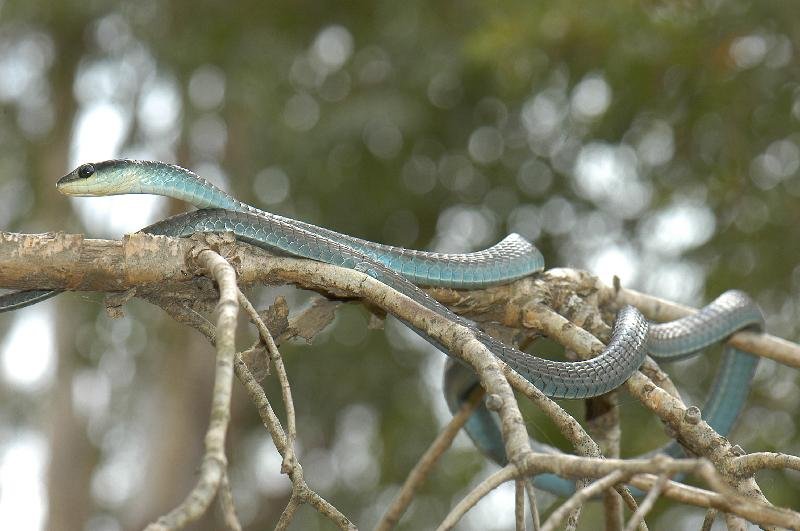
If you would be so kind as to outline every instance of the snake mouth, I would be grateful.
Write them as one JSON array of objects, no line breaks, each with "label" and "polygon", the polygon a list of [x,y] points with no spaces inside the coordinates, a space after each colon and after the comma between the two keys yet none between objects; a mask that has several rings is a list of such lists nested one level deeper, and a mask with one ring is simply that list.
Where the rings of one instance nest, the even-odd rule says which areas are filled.
[{"label": "snake mouth", "polygon": [[97,196],[104,195],[102,191],[93,190],[91,185],[87,181],[87,179],[78,176],[77,169],[60,178],[57,182],[56,187],[59,192],[65,195],[70,196],[96,197]]},{"label": "snake mouth", "polygon": [[71,182],[77,179],[76,171],[73,171],[63,176],[57,181],[56,185],[59,189],[67,185]]},{"label": "snake mouth", "polygon": [[81,178],[77,174],[77,170],[73,170],[73,171],[65,175],[58,180],[56,184],[57,190],[63,194],[68,195],[81,195],[80,185],[76,182]]}]

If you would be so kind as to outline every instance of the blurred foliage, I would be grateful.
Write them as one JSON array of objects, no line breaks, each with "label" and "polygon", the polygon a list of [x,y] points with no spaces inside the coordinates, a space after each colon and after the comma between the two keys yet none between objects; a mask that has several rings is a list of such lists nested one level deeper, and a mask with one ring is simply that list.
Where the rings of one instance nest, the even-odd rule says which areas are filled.
[{"label": "blurred foliage", "polygon": [[[771,332],[796,341],[800,308],[800,165],[799,4],[795,2],[727,0],[657,2],[350,2],[346,6],[320,2],[131,1],[127,2],[0,0],[0,227],[11,230],[79,230],[102,235],[121,215],[113,212],[104,223],[68,217],[68,202],[54,194],[52,183],[85,153],[174,160],[220,183],[246,202],[369,239],[417,248],[464,251],[489,245],[511,230],[536,240],[551,266],[583,267],[655,294],[698,305],[733,286],[748,291],[763,305]],[[386,331],[366,331],[365,311],[349,306],[318,342],[285,348],[298,409],[302,459],[309,483],[363,527],[372,525],[446,416],[437,389],[441,358],[390,322]],[[6,402],[13,389],[3,388],[5,425],[40,428],[55,446],[64,433],[53,429],[41,404],[61,396],[52,389],[92,388],[98,374],[110,381],[110,400],[83,413],[70,435],[87,454],[83,500],[71,504],[90,529],[127,528],[156,516],[170,501],[146,505],[143,494],[170,475],[182,475],[190,485],[194,465],[157,468],[142,442],[160,435],[149,393],[161,396],[210,385],[202,378],[180,387],[165,371],[165,356],[187,362],[186,344],[200,350],[199,364],[210,364],[211,350],[143,304],[131,305],[126,329],[78,296],[64,297],[54,306],[73,324],[57,326],[60,364],[53,387]],[[236,497],[248,527],[274,524],[286,499],[286,487],[255,415],[240,396],[230,447]],[[800,403],[796,373],[764,361],[749,408],[732,438],[749,450],[799,451],[800,439],[794,419]],[[461,494],[490,470],[467,444],[450,452],[400,527],[407,529],[431,528]],[[624,452],[645,451],[663,439],[658,425],[624,394]],[[715,363],[701,358],[670,368],[686,397],[700,398],[712,379]],[[473,511],[474,528],[512,527],[511,496],[499,496]],[[769,472],[760,482],[771,501],[795,507],[800,493],[796,475]],[[656,528],[676,528],[703,514],[663,505],[656,514]],[[142,456],[150,475],[114,452],[121,439]],[[198,438],[205,424],[203,399],[192,406],[194,432],[176,434]],[[531,411],[531,420],[549,442],[560,441],[552,426]],[[326,527],[310,510],[302,510],[295,529]],[[127,484],[112,497],[97,485]],[[86,139],[110,139],[104,151]],[[6,334],[13,321],[3,316],[0,331]],[[582,520],[591,529],[595,507]],[[173,445],[198,445],[198,441],[176,440]],[[216,528],[213,515],[201,527]]]}]

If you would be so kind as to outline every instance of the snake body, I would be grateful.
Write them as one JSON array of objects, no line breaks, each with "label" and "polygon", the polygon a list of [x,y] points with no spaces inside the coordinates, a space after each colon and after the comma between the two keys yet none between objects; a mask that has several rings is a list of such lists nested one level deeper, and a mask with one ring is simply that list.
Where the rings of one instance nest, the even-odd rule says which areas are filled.
[{"label": "snake body", "polygon": [[[470,329],[487,348],[549,396],[560,398],[584,398],[605,393],[622,384],[642,363],[649,343],[654,355],[685,356],[733,332],[732,328],[759,324],[760,312],[749,307],[730,312],[712,304],[693,319],[652,326],[648,337],[648,323],[633,307],[623,308],[618,314],[611,341],[598,357],[582,362],[556,362],[532,356],[504,344],[478,329],[474,323],[457,315],[430,297],[414,284],[460,288],[476,288],[509,281],[541,271],[544,265],[543,255],[531,244],[514,233],[490,249],[468,254],[447,254],[416,251],[374,243],[257,209],[238,200],[186,169],[160,162],[113,160],[94,164],[84,164],[58,181],[59,190],[67,195],[94,196],[133,193],[161,194],[184,200],[201,209],[164,220],[142,230],[154,234],[185,236],[197,232],[232,231],[239,239],[263,248],[321,261],[362,271],[409,297],[426,308]],[[755,363],[753,356],[739,351],[727,355],[706,407],[708,421],[722,434],[729,430],[743,403]],[[481,450],[500,464],[506,460],[503,445],[494,418],[482,404],[466,425],[467,432]],[[450,408],[455,410],[476,380],[474,374],[462,364],[451,360],[445,378],[445,393]],[[0,296],[0,311],[18,308],[44,299],[59,292],[39,290]],[[552,491],[566,493],[571,483],[558,477],[541,476],[540,486]],[[435,340],[412,326],[415,331],[441,349]],[[536,450],[553,450],[533,440]]]},{"label": "snake body", "polygon": [[[499,341],[480,330],[474,323],[457,315],[430,297],[408,279],[423,280],[428,284],[456,287],[472,286],[512,279],[543,267],[542,255],[529,244],[524,249],[519,237],[511,237],[512,246],[522,250],[503,260],[507,267],[496,270],[482,265],[493,263],[490,251],[473,255],[443,255],[413,251],[374,244],[329,230],[268,213],[241,202],[188,170],[160,162],[114,160],[93,164],[84,164],[58,181],[58,189],[67,195],[88,196],[140,193],[167,195],[190,202],[201,209],[149,227],[148,232],[179,236],[199,232],[230,231],[243,240],[261,247],[363,271],[454,323],[467,327],[489,350],[549,396],[564,398],[584,398],[605,393],[621,385],[644,360],[647,322],[632,306],[621,311],[615,323],[616,337],[598,357],[581,362],[564,362],[548,360],[524,353]],[[442,346],[422,331],[414,329],[438,348]],[[472,272],[472,262],[479,264],[483,273],[477,275]]]},{"label": "snake body", "polygon": [[17,310],[41,302],[61,293],[61,291],[55,290],[25,290],[8,293],[0,296],[0,313]]},{"label": "snake body", "polygon": [[[650,354],[661,361],[673,361],[682,359],[718,342],[742,328],[763,329],[764,319],[760,309],[748,295],[738,290],[729,290],[696,313],[671,322],[650,325],[647,344]],[[744,406],[758,361],[757,357],[730,346],[726,346],[720,368],[702,409],[703,418],[718,434],[727,435],[733,427],[738,416]],[[488,457],[502,466],[508,462],[497,421],[484,404],[480,404],[465,425],[465,430],[476,446]],[[457,412],[469,391],[477,384],[474,374],[457,364],[448,363],[444,377],[444,393],[449,408],[453,414]],[[540,474],[533,479],[536,486],[561,496],[569,496],[576,490],[574,482],[553,474]],[[680,458],[684,453],[680,445],[674,441],[648,454],[662,453]],[[560,451],[532,438],[530,443],[535,452],[552,453]]]},{"label": "snake body", "polygon": [[[87,178],[81,178],[75,171],[61,179],[58,189],[70,195],[89,196],[134,193],[158,194],[185,201],[201,209],[212,208],[252,213],[346,246],[363,253],[417,284],[465,289],[482,287],[518,279],[544,269],[544,258],[536,247],[517,234],[511,234],[491,248],[474,253],[460,254],[433,253],[380,244],[340,233],[332,230],[267,212],[240,201],[192,172],[178,166],[157,162],[145,161],[113,160],[92,165],[94,173]],[[319,261],[321,257],[308,257]]]},{"label": "snake body", "polygon": [[[620,312],[615,324],[615,337],[597,358],[583,362],[559,362],[536,357],[504,344],[481,330],[472,322],[454,313],[395,271],[372,259],[367,255],[346,246],[292,225],[281,219],[262,216],[249,212],[240,212],[218,209],[203,209],[170,218],[149,227],[148,233],[176,236],[186,236],[200,232],[233,232],[238,239],[257,246],[364,272],[451,321],[470,329],[478,340],[497,356],[549,396],[564,398],[582,398],[605,393],[623,383],[630,375],[631,367],[639,368],[644,356],[647,325],[640,313],[630,306]],[[446,353],[438,342],[412,326],[423,337]]]}]

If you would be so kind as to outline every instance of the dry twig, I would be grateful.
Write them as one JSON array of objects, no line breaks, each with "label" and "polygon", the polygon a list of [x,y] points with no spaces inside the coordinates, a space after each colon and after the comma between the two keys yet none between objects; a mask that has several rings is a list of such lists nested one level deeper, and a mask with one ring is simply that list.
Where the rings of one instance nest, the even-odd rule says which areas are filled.
[{"label": "dry twig", "polygon": [[759,452],[745,455],[735,458],[731,464],[734,473],[744,477],[751,476],[760,470],[769,469],[790,469],[800,471],[800,457],[788,454],[767,452]]},{"label": "dry twig", "polygon": [[652,508],[659,497],[666,483],[669,479],[668,475],[662,474],[659,477],[653,488],[649,491],[638,508],[631,517],[627,525],[625,526],[624,531],[634,531],[637,527],[641,529],[642,524],[644,524],[644,519],[647,514]]},{"label": "dry twig", "polygon": [[217,356],[210,421],[205,440],[205,452],[200,469],[200,477],[195,487],[180,505],[147,527],[148,531],[164,531],[182,528],[188,523],[197,519],[205,513],[218,490],[223,477],[226,473],[227,461],[225,454],[225,438],[230,416],[230,407],[233,373],[233,361],[235,350],[235,331],[238,312],[236,273],[227,261],[214,251],[205,248],[197,254],[197,262],[214,277],[219,286],[220,295],[217,307],[218,316],[216,331]]},{"label": "dry twig", "polygon": [[533,524],[533,531],[540,531],[541,524],[540,521],[540,517],[537,504],[535,490],[530,478],[525,478],[524,486],[528,497]]},{"label": "dry twig", "polygon": [[236,514],[231,488],[227,471],[223,475],[218,495],[220,500],[220,505],[222,509],[223,517],[227,528],[231,531],[241,531],[241,525]]},{"label": "dry twig", "polygon": [[412,500],[418,488],[424,481],[438,462],[440,457],[451,445],[454,439],[484,396],[483,388],[475,387],[466,401],[462,405],[460,410],[443,429],[421,457],[409,474],[402,487],[389,506],[376,527],[376,531],[387,531],[395,527]]},{"label": "dry twig", "polygon": [[574,495],[555,510],[543,525],[541,531],[554,531],[564,518],[576,508],[581,506],[584,502],[625,479],[625,474],[621,471],[617,470],[581,489],[577,490]]},{"label": "dry twig", "polygon": [[525,531],[525,506],[524,502],[525,498],[524,479],[517,479],[515,482],[515,527],[516,531]]},{"label": "dry twig", "polygon": [[294,446],[297,435],[295,410],[288,376],[280,353],[269,330],[257,311],[243,293],[238,291],[238,300],[258,329],[260,337],[266,345],[272,361],[275,367],[281,390],[287,417],[287,434],[286,451],[282,465],[282,472],[287,473],[294,465],[296,459],[294,450]]}]

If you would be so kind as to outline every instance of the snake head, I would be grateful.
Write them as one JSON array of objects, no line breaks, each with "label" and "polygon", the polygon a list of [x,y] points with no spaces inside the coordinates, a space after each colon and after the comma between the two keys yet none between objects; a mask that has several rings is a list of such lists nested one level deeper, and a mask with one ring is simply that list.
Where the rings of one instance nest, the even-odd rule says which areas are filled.
[{"label": "snake head", "polygon": [[111,195],[129,193],[133,192],[131,188],[132,180],[124,170],[125,166],[119,163],[123,161],[108,160],[103,162],[90,162],[82,164],[58,180],[56,187],[63,195],[82,196],[88,196]]},{"label": "snake head", "polygon": [[96,163],[84,163],[57,181],[57,189],[63,194],[71,196],[98,196],[124,194],[137,192],[136,187],[139,182],[139,178],[134,170],[139,166],[138,162],[123,160],[110,160]]}]

